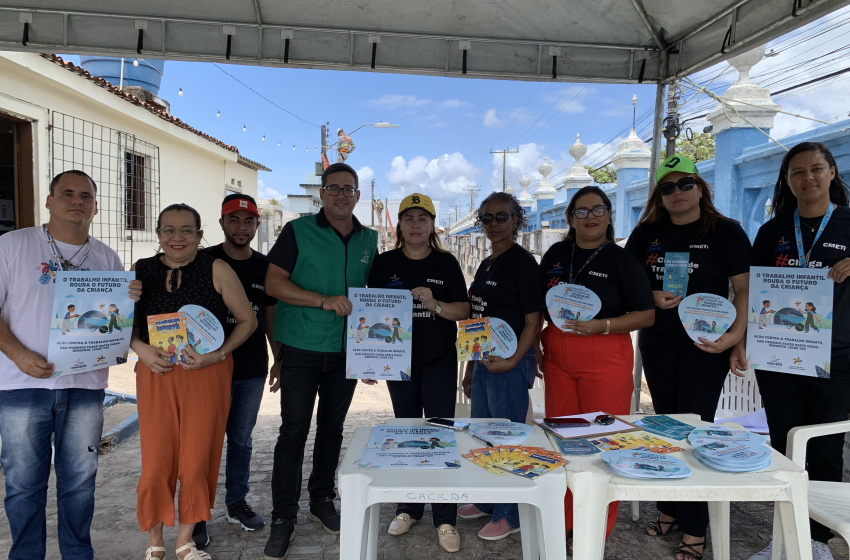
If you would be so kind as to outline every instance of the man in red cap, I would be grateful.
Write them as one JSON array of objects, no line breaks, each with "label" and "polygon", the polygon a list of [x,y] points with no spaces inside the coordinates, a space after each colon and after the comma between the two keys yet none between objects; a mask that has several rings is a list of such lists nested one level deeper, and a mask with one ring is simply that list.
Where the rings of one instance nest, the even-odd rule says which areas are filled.
[{"label": "man in red cap", "polygon": [[[223,199],[220,222],[226,242],[206,249],[212,256],[224,260],[237,274],[257,316],[258,326],[249,339],[233,352],[234,362],[231,405],[226,427],[227,445],[225,476],[227,519],[230,523],[240,524],[245,531],[256,531],[265,525],[263,518],[254,512],[246,500],[252,451],[252,432],[255,425],[263,393],[268,366],[267,339],[277,355],[277,345],[272,336],[276,300],[265,294],[264,285],[268,262],[265,256],[250,247],[259,226],[260,217],[255,200],[250,195],[232,194]],[[205,521],[195,525],[192,537],[198,549],[206,547],[210,542]],[[271,376],[271,391],[277,391],[278,385],[277,379],[280,363],[275,363]],[[229,314],[225,330],[228,335],[236,323]]]}]

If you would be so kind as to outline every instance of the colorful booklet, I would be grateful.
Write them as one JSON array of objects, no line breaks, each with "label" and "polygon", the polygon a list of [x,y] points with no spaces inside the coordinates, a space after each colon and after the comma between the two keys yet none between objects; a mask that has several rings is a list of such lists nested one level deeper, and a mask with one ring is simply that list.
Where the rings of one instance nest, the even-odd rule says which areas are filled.
[{"label": "colorful booklet", "polygon": [[149,344],[154,347],[174,354],[170,359],[175,365],[182,350],[188,343],[188,334],[184,312],[166,313],[164,314],[147,316],[148,328]]},{"label": "colorful booklet", "polygon": [[647,416],[633,423],[640,427],[645,431],[653,434],[678,440],[686,439],[691,432],[696,428],[666,415],[656,415],[654,416]]},{"label": "colorful booklet", "polygon": [[504,320],[494,317],[486,317],[482,318],[469,319],[458,322],[458,336],[456,345],[458,361],[473,361],[485,359],[491,356],[497,356],[507,359],[516,352],[518,339],[512,329]]},{"label": "colorful booklet", "polygon": [[666,252],[664,258],[664,265],[663,290],[672,293],[676,296],[686,297],[687,289],[689,269],[689,252]]}]

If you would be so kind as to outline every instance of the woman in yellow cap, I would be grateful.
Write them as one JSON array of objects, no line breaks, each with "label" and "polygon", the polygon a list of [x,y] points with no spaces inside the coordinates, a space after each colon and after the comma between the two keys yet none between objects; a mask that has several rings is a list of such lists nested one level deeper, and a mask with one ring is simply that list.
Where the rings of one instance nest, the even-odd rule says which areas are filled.
[{"label": "woman in yellow cap", "polygon": [[[456,321],[469,318],[470,309],[465,280],[458,262],[452,254],[442,249],[435,230],[436,213],[432,200],[424,194],[414,193],[402,200],[398,216],[398,235],[394,249],[377,256],[372,267],[368,284],[372,288],[408,289],[414,297],[412,328],[415,333],[412,343],[411,380],[387,382],[396,418],[430,417],[454,417],[457,383],[457,361],[455,347],[457,332]],[[439,545],[448,552],[458,552],[461,539],[455,528],[457,517],[457,504],[435,503],[432,507],[432,521],[438,532]],[[389,526],[388,533],[395,536],[404,534],[423,516],[424,503],[398,504],[395,517]]]},{"label": "woman in yellow cap", "polygon": [[[728,372],[731,349],[746,333],[747,307],[751,245],[747,235],[738,223],[722,215],[713,205],[711,187],[700,177],[693,161],[681,155],[672,155],[663,162],[656,173],[656,186],[652,189],[644,212],[625,247],[635,255],[649,278],[656,306],[655,324],[638,332],[638,344],[655,412],[660,414],[697,413],[704,421],[713,421],[720,394]],[[658,502],[659,517],[644,530],[648,536],[664,536],[677,525],[684,535],[676,552],[676,560],[701,560],[708,520],[708,510],[705,502]],[[728,298],[730,281],[737,316],[727,332],[713,342],[702,338],[695,344],[687,334],[678,316],[678,306],[684,296],[696,293],[709,293]],[[686,253],[688,262],[687,288],[685,294],[679,295],[663,290],[665,256],[671,253]]]}]

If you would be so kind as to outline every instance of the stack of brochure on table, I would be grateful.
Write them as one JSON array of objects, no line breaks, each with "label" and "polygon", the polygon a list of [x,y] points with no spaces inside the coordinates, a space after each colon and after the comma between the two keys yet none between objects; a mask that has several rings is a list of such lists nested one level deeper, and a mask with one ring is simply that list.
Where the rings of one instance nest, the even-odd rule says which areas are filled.
[{"label": "stack of brochure on table", "polygon": [[767,467],[770,463],[771,449],[765,445],[766,437],[760,434],[714,424],[700,427],[693,430],[688,437],[689,441],[694,447],[694,455],[703,464],[713,469],[725,472],[745,472],[757,470]]},{"label": "stack of brochure on table", "polygon": [[528,438],[533,429],[533,427],[526,424],[506,421],[488,421],[484,422],[472,423],[469,427],[469,432],[476,438],[490,445],[509,444],[514,444],[519,443]]},{"label": "stack of brochure on table", "polygon": [[668,455],[648,451],[628,450],[603,451],[600,456],[614,473],[620,476],[630,478],[684,478],[689,476],[692,472],[689,466],[681,459]]}]

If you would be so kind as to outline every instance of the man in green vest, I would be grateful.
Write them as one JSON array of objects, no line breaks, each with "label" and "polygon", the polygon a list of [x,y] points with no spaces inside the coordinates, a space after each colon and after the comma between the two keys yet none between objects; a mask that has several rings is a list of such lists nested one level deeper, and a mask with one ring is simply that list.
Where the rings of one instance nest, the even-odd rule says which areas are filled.
[{"label": "man in green vest", "polygon": [[299,510],[303,456],[317,394],[319,398],[316,436],[308,488],[310,502],[308,518],[321,524],[328,533],[340,534],[340,518],[333,501],[336,496],[334,482],[343,436],[343,424],[356,387],[356,380],[345,378],[346,317],[353,311],[347,296],[348,287],[365,287],[377,246],[377,232],[362,226],[352,213],[360,196],[358,178],[354,169],[342,162],[327,167],[322,176],[321,197],[324,207],[318,214],[298,218],[285,226],[268,256],[270,262],[266,278],[265,292],[278,300],[273,336],[281,343],[279,378],[270,378],[273,390],[281,389],[281,427],[275,449],[272,483],[273,508],[270,535],[264,550],[265,560],[281,560],[286,557]]}]

